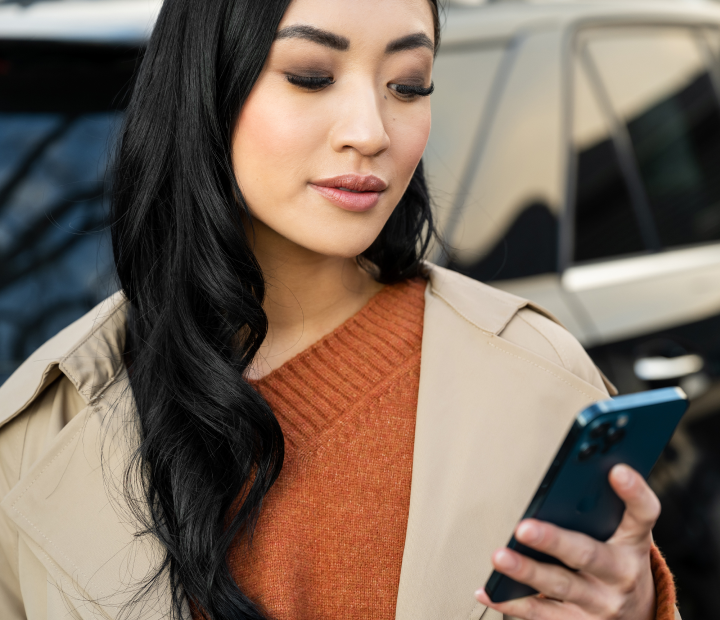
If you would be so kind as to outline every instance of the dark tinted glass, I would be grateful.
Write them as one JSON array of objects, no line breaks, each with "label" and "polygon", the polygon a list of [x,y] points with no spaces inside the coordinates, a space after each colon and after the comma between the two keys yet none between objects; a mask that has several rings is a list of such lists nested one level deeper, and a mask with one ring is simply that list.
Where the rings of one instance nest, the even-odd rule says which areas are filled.
[{"label": "dark tinted glass", "polygon": [[82,45],[0,42],[0,383],[42,343],[112,293],[115,288],[111,250],[105,225],[109,184],[106,171],[138,53],[137,49]]},{"label": "dark tinted glass", "polygon": [[634,213],[631,199],[621,170],[613,143],[609,138],[577,153],[577,169],[575,259],[579,262],[640,252],[645,249]]},{"label": "dark tinted glass", "polygon": [[601,75],[616,116],[626,127],[639,173],[661,245],[668,247],[720,240],[720,111],[717,88],[708,72],[710,51],[700,32],[676,28],[638,31],[594,41],[589,44],[589,49]]},{"label": "dark tinted glass", "polygon": [[615,145],[611,139],[607,121],[598,102],[596,85],[592,83],[580,61],[575,65],[573,134],[576,157],[575,228],[574,261],[580,262],[640,252],[645,249],[636,219],[626,181],[620,166]]},{"label": "dark tinted glass", "polygon": [[651,108],[627,124],[662,244],[666,246],[684,245],[720,239],[720,111],[711,80],[707,73],[702,73],[678,92]]},{"label": "dark tinted glass", "polygon": [[131,91],[130,87],[139,56],[137,47],[114,44],[87,44],[33,41],[0,41],[0,110],[20,112],[58,112],[72,114],[124,109]]},{"label": "dark tinted glass", "polygon": [[487,254],[472,262],[453,256],[448,264],[449,268],[481,281],[494,281],[509,280],[557,272],[558,220],[545,203],[532,203],[520,211],[508,229]]}]

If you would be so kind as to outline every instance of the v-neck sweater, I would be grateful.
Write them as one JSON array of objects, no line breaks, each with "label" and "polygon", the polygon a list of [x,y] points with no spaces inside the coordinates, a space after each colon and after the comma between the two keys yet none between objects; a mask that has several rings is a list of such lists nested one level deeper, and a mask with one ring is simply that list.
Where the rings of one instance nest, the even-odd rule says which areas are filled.
[{"label": "v-neck sweater", "polygon": [[408,515],[423,325],[425,280],[416,279],[384,287],[355,315],[325,337],[254,384],[272,408],[284,433],[286,458],[280,476],[264,500],[251,548],[239,544],[229,559],[232,574],[245,593],[276,620],[337,620],[350,616],[356,619],[390,620],[394,618]]},{"label": "v-neck sweater", "polygon": [[[425,280],[418,278],[382,288],[358,313],[322,339],[263,378],[252,383],[271,406],[281,426],[285,441],[285,460],[281,474],[265,498],[251,545],[244,541],[231,549],[228,560],[233,577],[243,590],[272,620],[339,620],[350,616],[356,620],[394,620],[409,507],[423,325]],[[657,620],[674,619],[675,593],[672,576],[657,548],[652,548],[651,561],[657,592]]]}]

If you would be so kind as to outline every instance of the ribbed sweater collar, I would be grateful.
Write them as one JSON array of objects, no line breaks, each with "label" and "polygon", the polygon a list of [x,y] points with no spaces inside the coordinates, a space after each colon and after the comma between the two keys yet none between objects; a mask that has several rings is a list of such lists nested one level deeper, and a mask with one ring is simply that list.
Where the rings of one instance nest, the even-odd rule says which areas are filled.
[{"label": "ribbed sweater collar", "polygon": [[348,410],[388,377],[397,366],[420,349],[422,336],[425,280],[415,279],[384,287],[355,315],[313,345],[253,384],[271,402],[283,429],[287,449],[298,449],[308,437],[316,436],[342,413]]}]

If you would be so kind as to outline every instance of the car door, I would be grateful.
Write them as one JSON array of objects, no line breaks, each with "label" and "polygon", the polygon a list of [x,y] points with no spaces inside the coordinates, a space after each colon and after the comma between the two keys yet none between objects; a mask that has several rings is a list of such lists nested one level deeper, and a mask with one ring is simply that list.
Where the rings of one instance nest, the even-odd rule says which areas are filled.
[{"label": "car door", "polygon": [[663,499],[664,511],[655,534],[678,578],[684,617],[711,617],[720,604],[712,583],[720,577],[720,530],[713,516],[720,501],[720,323],[720,87],[717,30],[709,27],[641,27],[588,29],[578,36],[572,60],[572,162],[568,203],[563,233],[566,240],[562,285],[577,301],[591,328],[586,344],[592,357],[623,393],[667,385],[681,385],[693,401],[687,417],[653,477],[653,486]]}]

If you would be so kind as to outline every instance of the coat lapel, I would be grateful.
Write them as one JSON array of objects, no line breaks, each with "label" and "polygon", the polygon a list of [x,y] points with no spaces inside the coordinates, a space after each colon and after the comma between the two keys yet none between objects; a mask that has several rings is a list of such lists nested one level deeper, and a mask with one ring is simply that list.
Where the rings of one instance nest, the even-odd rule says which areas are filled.
[{"label": "coat lapel", "polygon": [[492,571],[490,557],[495,548],[505,545],[578,411],[588,404],[608,396],[561,367],[496,336],[526,301],[471,284],[459,275],[433,268],[426,298],[420,384],[409,515],[395,620],[464,620],[480,618],[486,609],[474,599],[473,591],[484,584]]}]

